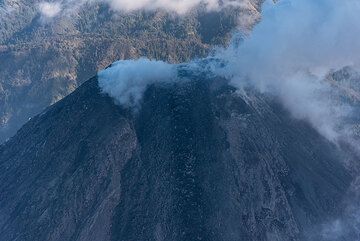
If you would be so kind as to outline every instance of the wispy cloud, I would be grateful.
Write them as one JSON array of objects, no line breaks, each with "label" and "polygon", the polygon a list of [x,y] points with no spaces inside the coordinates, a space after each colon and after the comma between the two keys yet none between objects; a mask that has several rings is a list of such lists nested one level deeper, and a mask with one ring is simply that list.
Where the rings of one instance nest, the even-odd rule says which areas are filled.
[{"label": "wispy cloud", "polygon": [[295,117],[307,120],[325,136],[332,140],[337,139],[340,134],[338,130],[341,126],[341,120],[350,113],[346,103],[337,102],[331,97],[335,91],[326,81],[326,75],[345,66],[358,66],[360,58],[358,54],[360,50],[360,28],[358,24],[360,20],[358,13],[360,9],[359,2],[354,0],[341,1],[337,0],[320,0],[316,1],[304,0],[294,0],[292,1],[283,1],[276,5],[269,1],[264,5],[263,19],[255,28],[250,37],[240,45],[233,45],[226,49],[219,50],[217,56],[228,63],[224,69],[219,70],[219,74],[226,76],[232,80],[232,84],[240,88],[245,85],[251,85],[261,91],[273,94],[278,96]]},{"label": "wispy cloud", "polygon": [[84,4],[88,4],[103,3],[108,4],[114,11],[123,12],[130,12],[142,10],[147,11],[151,11],[162,10],[179,14],[185,14],[197,7],[201,5],[208,11],[216,11],[229,6],[237,7],[241,7],[242,9],[246,9],[250,11],[255,10],[251,0],[140,0],[136,1],[126,0],[58,0],[56,1],[48,2],[44,2],[41,4],[39,9],[41,13],[48,17],[53,17],[61,11],[61,6],[64,6],[63,10],[66,11],[71,10],[71,7],[74,6],[78,7]]},{"label": "wispy cloud", "polygon": [[39,11],[42,17],[47,18],[52,18],[58,15],[62,10],[62,4],[59,2],[40,2],[38,6]]},{"label": "wispy cloud", "polygon": [[149,85],[160,82],[170,82],[176,80],[176,66],[160,61],[153,61],[146,59],[141,59],[137,60],[120,61],[113,63],[111,67],[98,73],[99,80],[99,85],[101,89],[115,99],[120,104],[133,107],[138,104],[144,92]]}]

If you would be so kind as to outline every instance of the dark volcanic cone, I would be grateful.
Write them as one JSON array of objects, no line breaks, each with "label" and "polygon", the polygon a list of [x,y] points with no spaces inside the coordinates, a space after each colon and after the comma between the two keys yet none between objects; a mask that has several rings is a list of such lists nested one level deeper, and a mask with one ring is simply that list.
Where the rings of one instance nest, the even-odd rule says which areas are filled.
[{"label": "dark volcanic cone", "polygon": [[72,94],[29,122],[10,140],[0,147],[0,240],[62,240],[122,240],[133,241],[162,240],[181,241],[204,240],[244,241],[275,240],[287,241],[296,240],[307,240],[308,232],[319,236],[314,228],[338,215],[341,211],[343,198],[352,179],[341,164],[343,153],[321,136],[305,122],[295,120],[273,100],[251,91],[238,93],[221,80],[196,80],[180,84],[150,86],[146,92],[140,110],[135,113],[114,104],[113,100],[100,92],[96,78],[88,81]]}]

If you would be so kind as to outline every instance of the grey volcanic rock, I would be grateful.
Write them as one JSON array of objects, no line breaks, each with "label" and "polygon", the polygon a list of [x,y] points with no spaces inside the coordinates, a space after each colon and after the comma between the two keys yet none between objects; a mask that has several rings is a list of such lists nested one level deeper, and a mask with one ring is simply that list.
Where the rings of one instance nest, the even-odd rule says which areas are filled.
[{"label": "grey volcanic rock", "polygon": [[341,163],[344,153],[321,136],[305,122],[295,120],[273,99],[249,90],[238,93],[222,79],[207,80],[197,79],[185,83],[150,86],[146,92],[140,109],[134,112],[115,105],[112,99],[100,92],[96,77],[84,84],[73,93],[30,121],[12,138],[0,148],[0,240],[155,240],[187,241],[196,240],[252,241],[265,240],[308,240],[310,235],[321,241],[320,231],[313,228],[339,216],[343,209],[343,200],[352,179]]}]

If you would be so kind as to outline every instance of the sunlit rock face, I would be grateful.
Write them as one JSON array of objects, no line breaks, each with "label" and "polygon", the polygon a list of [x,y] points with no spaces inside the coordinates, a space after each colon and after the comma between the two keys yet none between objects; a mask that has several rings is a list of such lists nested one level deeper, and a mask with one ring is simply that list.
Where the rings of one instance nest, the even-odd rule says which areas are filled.
[{"label": "sunlit rock face", "polygon": [[237,91],[221,78],[207,79],[200,75],[187,77],[192,81],[151,85],[145,92],[139,108],[134,110],[115,104],[113,99],[100,92],[96,78],[89,80],[73,93],[27,123],[16,136],[0,147],[0,193],[1,197],[0,214],[0,237],[5,240],[221,240],[227,241],[232,240],[324,240],[324,225],[340,218],[346,208],[346,197],[353,177],[343,166],[343,161],[352,157],[324,138],[306,122],[293,119],[274,98],[264,96],[253,90]]}]

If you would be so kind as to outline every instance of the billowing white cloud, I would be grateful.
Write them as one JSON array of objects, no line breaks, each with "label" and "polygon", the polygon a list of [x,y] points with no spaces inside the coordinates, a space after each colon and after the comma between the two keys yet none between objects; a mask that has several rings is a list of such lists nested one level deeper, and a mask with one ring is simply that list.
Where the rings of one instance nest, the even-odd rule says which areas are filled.
[{"label": "billowing white cloud", "polygon": [[332,98],[335,90],[325,81],[326,77],[331,71],[340,69],[346,66],[358,66],[360,62],[360,28],[359,24],[360,20],[360,3],[355,0],[340,1],[336,0],[293,0],[291,1],[281,1],[278,5],[268,1],[264,7],[262,21],[257,25],[251,35],[240,46],[235,44],[226,49],[218,51],[217,56],[227,62],[226,67],[218,71],[220,75],[226,76],[232,80],[232,84],[240,88],[246,85],[251,85],[261,91],[278,96],[295,117],[307,120],[325,136],[333,141],[341,135],[338,129],[342,126],[341,120],[350,114],[349,108],[345,103],[341,103]]},{"label": "billowing white cloud", "polygon": [[132,60],[120,61],[113,63],[111,67],[99,72],[98,74],[99,80],[99,85],[101,89],[112,97],[119,103],[126,106],[136,106],[141,98],[144,92],[149,85],[160,82],[168,82],[176,80],[176,66],[160,61],[153,61],[146,59],[140,59],[138,60]]},{"label": "billowing white cloud", "polygon": [[[146,10],[151,10],[164,9],[164,10],[176,12],[181,14],[185,13],[199,4],[204,1],[200,0],[184,0],[180,1],[178,0],[141,0],[137,1],[121,0],[109,0],[109,3],[112,8],[121,11],[134,11],[143,9]],[[215,8],[217,4],[217,0],[207,0],[205,4],[210,8]]]},{"label": "billowing white cloud", "polygon": [[212,11],[216,11],[229,6],[240,7],[244,9],[251,11],[255,10],[251,0],[139,0],[135,1],[131,0],[58,0],[53,2],[44,2],[40,4],[40,11],[43,15],[47,17],[52,17],[57,15],[61,10],[61,6],[65,6],[65,10],[71,11],[74,6],[77,8],[82,5],[88,3],[98,3],[100,2],[107,3],[113,10],[121,12],[131,12],[141,10],[147,11],[151,11],[162,10],[179,14],[185,14],[200,5],[204,6],[206,10]]},{"label": "billowing white cloud", "polygon": [[46,18],[52,18],[56,16],[61,12],[62,8],[62,6],[60,2],[42,2],[40,3],[39,4],[39,11],[42,16]]},{"label": "billowing white cloud", "polygon": [[109,3],[114,9],[122,11],[148,10],[152,11],[153,10],[161,9],[182,14],[186,13],[197,6],[201,4],[209,10],[215,10],[232,5],[233,6],[243,6],[249,1],[241,0],[221,0],[223,1],[215,0],[141,0],[137,1],[121,0],[108,0]]}]

